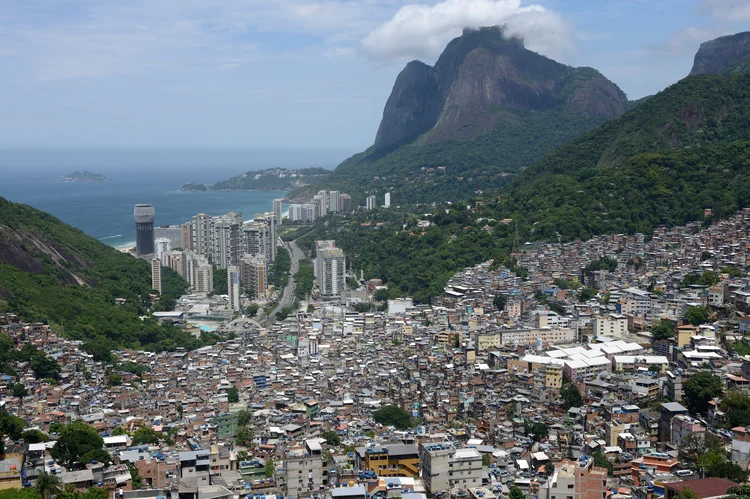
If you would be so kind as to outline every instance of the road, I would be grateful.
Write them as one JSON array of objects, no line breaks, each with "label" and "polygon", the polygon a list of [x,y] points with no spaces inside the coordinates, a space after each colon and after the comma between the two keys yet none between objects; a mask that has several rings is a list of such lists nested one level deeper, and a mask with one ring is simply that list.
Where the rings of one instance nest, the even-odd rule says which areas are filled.
[{"label": "road", "polygon": [[280,311],[284,308],[293,304],[295,299],[294,293],[296,288],[296,284],[293,277],[299,270],[299,261],[304,258],[304,255],[294,240],[283,244],[284,246],[289,251],[291,259],[291,269],[288,284],[284,289],[278,305],[268,315],[265,321],[268,325],[276,319],[276,313]]}]

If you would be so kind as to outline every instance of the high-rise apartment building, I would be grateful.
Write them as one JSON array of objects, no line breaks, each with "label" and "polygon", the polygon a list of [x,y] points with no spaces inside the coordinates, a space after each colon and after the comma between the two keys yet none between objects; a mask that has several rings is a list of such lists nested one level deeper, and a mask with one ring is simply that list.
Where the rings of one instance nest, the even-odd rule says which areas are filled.
[{"label": "high-rise apartment building", "polygon": [[159,259],[162,265],[167,265],[166,258],[172,247],[170,239],[166,238],[157,238],[154,245],[155,253],[155,258]]},{"label": "high-rise apartment building", "polygon": [[282,207],[283,199],[274,199],[273,202],[273,212],[276,218],[276,221],[277,225],[282,225],[282,213],[283,205]]},{"label": "high-rise apartment building", "polygon": [[214,287],[213,278],[213,267],[205,261],[203,262],[197,263],[195,271],[195,291],[198,293],[211,293]]},{"label": "high-rise apartment building", "polygon": [[328,201],[328,195],[327,191],[322,190],[318,192],[317,196],[320,209],[319,210],[319,216],[322,217],[326,216],[328,213],[329,202]]},{"label": "high-rise apartment building", "polygon": [[152,287],[155,290],[160,294],[162,293],[161,264],[160,258],[154,257],[151,261]]},{"label": "high-rise apartment building", "polygon": [[185,222],[180,226],[181,230],[181,240],[182,244],[181,248],[184,250],[188,250],[192,249],[192,222]]},{"label": "high-rise apartment building", "polygon": [[367,210],[373,210],[377,208],[377,204],[376,197],[375,195],[371,195],[366,198],[366,206]]},{"label": "high-rise apartment building", "polygon": [[248,295],[254,297],[259,297],[264,295],[266,291],[267,281],[267,263],[265,257],[261,256],[246,256],[241,259],[240,268],[240,281],[243,288]]},{"label": "high-rise apartment building", "polygon": [[352,199],[350,195],[342,193],[339,197],[340,212],[348,213],[352,211]]},{"label": "high-rise apartment building", "polygon": [[196,254],[208,257],[211,251],[211,217],[202,213],[197,215],[193,216],[191,224],[191,248]]},{"label": "high-rise apartment building", "polygon": [[139,256],[149,255],[154,253],[154,228],[155,212],[153,206],[149,204],[136,204],[134,210],[134,217],[136,228],[136,255]]},{"label": "high-rise apartment building", "polygon": [[239,312],[241,308],[240,299],[240,269],[236,266],[229,266],[227,269],[228,295],[229,303],[229,309]]},{"label": "high-rise apartment building", "polygon": [[325,247],[318,250],[316,260],[318,285],[322,296],[327,297],[336,297],[341,295],[345,285],[345,275],[346,265],[344,253],[340,248],[330,247]]},{"label": "high-rise apartment building", "polygon": [[290,221],[310,222],[315,221],[318,208],[315,204],[293,204],[289,206],[289,217]]},{"label": "high-rise apartment building", "polygon": [[391,205],[391,193],[389,192],[387,193],[385,193],[384,203],[384,207],[388,209]]},{"label": "high-rise apartment building", "polygon": [[210,259],[213,264],[222,269],[238,265],[241,254],[241,245],[242,213],[232,212],[219,217],[212,218],[211,237],[211,246]]},{"label": "high-rise apartment building", "polygon": [[340,191],[329,191],[329,212],[336,212],[340,211]]},{"label": "high-rise apartment building", "polygon": [[276,221],[275,215],[272,213],[257,213],[254,218],[254,222],[264,224],[267,228],[266,250],[264,254],[270,264],[274,262],[276,258],[277,250],[276,242],[277,238]]}]

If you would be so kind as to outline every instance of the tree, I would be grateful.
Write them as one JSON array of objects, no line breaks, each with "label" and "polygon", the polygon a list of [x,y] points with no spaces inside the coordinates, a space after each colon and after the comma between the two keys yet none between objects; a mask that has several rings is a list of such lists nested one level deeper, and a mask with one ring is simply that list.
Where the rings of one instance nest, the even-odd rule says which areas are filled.
[{"label": "tree", "polygon": [[248,305],[245,310],[245,314],[250,317],[253,317],[257,315],[259,309],[258,305],[253,303],[253,304]]},{"label": "tree", "polygon": [[533,442],[538,442],[548,437],[548,429],[547,425],[542,422],[538,422],[526,421],[524,424],[525,435],[531,437]]},{"label": "tree", "polygon": [[408,413],[399,407],[391,405],[392,406],[387,406],[377,410],[373,414],[373,419],[378,423],[384,426],[393,426],[400,430],[405,430],[411,428],[411,419]]},{"label": "tree", "polygon": [[741,486],[729,488],[725,497],[729,499],[747,499],[750,495],[750,485],[741,485]]},{"label": "tree", "polygon": [[689,307],[686,313],[685,318],[690,324],[694,326],[698,326],[707,323],[709,319],[709,311],[707,307]]},{"label": "tree", "polygon": [[98,362],[111,363],[113,360],[112,350],[117,346],[110,341],[101,337],[97,337],[83,344],[81,348],[87,353],[93,356],[94,361]]},{"label": "tree", "polygon": [[178,404],[176,407],[176,410],[178,414],[178,419],[182,420],[184,412],[184,408],[182,404]]},{"label": "tree", "polygon": [[61,490],[61,482],[59,477],[55,475],[51,475],[46,473],[42,473],[37,478],[35,486],[35,490],[40,494],[43,499],[48,499],[57,492]]},{"label": "tree", "polygon": [[118,426],[114,428],[111,434],[114,436],[126,435],[128,434],[126,430],[120,426]]},{"label": "tree", "polygon": [[652,325],[651,331],[652,337],[652,341],[656,341],[666,339],[672,339],[674,336],[674,326],[673,322],[665,319],[663,319]]},{"label": "tree", "polygon": [[23,432],[22,437],[26,443],[40,443],[49,441],[49,436],[41,431],[35,429],[33,430],[28,430]]},{"label": "tree", "polygon": [[509,492],[508,497],[508,499],[525,499],[525,496],[523,492],[520,488],[516,487],[512,487]]},{"label": "tree", "polygon": [[698,466],[699,461],[701,457],[711,452],[720,450],[723,444],[720,438],[713,434],[705,431],[703,432],[694,432],[690,433],[681,439],[679,449],[679,460],[694,468]]},{"label": "tree", "polygon": [[275,470],[273,461],[271,459],[267,459],[265,465],[265,478],[269,478],[273,477],[274,473]]},{"label": "tree", "polygon": [[341,444],[340,438],[338,433],[334,431],[325,431],[322,435],[328,445],[333,446],[337,446]]},{"label": "tree", "polygon": [[507,303],[507,298],[504,294],[500,293],[496,294],[493,299],[493,305],[498,309],[496,310],[500,311],[504,310]]},{"label": "tree", "polygon": [[575,384],[571,382],[563,385],[560,390],[560,396],[561,396],[564,408],[569,409],[572,407],[579,407],[583,405],[583,399],[578,388]]},{"label": "tree", "polygon": [[77,420],[65,426],[61,429],[59,437],[56,444],[50,451],[51,456],[55,459],[65,464],[65,466],[71,468],[85,456],[95,451],[99,451],[103,452],[104,442],[102,438],[95,429],[81,420]]},{"label": "tree", "polygon": [[28,391],[25,386],[21,383],[15,383],[12,388],[13,396],[18,398],[22,398],[27,396],[28,395]]},{"label": "tree", "polygon": [[238,403],[239,401],[239,393],[237,388],[233,386],[226,390],[226,392],[228,397],[228,402],[231,403]]},{"label": "tree", "polygon": [[143,485],[143,481],[141,477],[137,468],[133,465],[129,463],[128,465],[130,472],[132,480],[132,488],[137,490]]},{"label": "tree", "polygon": [[589,286],[585,286],[581,291],[579,297],[579,301],[583,303],[595,297],[598,293],[596,289]]},{"label": "tree", "polygon": [[708,402],[716,397],[720,397],[723,393],[723,389],[721,379],[708,372],[700,372],[690,377],[684,384],[683,400],[691,414],[706,414],[708,409]]},{"label": "tree", "polygon": [[697,495],[694,492],[689,486],[686,486],[678,495],[678,499],[698,499]]},{"label": "tree", "polygon": [[247,461],[249,458],[249,454],[245,451],[239,451],[236,456],[238,462]]},{"label": "tree", "polygon": [[493,454],[487,453],[483,453],[482,456],[482,466],[484,467],[488,467],[491,465],[492,455]]},{"label": "tree", "polygon": [[594,466],[604,468],[608,470],[608,474],[611,475],[613,470],[613,464],[606,456],[602,451],[599,450],[591,454],[594,460],[593,464]]},{"label": "tree", "polygon": [[107,386],[109,387],[118,386],[122,384],[122,376],[119,374],[115,373],[111,373],[106,376]]},{"label": "tree", "polygon": [[237,436],[235,440],[238,445],[248,446],[252,445],[254,436],[252,430],[246,426],[239,426]]},{"label": "tree", "polygon": [[545,466],[544,470],[546,475],[548,476],[552,476],[553,475],[555,470],[555,466],[550,462],[548,462]]},{"label": "tree", "polygon": [[31,359],[30,366],[36,379],[42,379],[49,378],[58,379],[60,368],[56,361],[42,355],[38,355]]},{"label": "tree", "polygon": [[249,423],[251,419],[251,413],[247,409],[243,409],[237,413],[237,418],[238,426],[247,426]]},{"label": "tree", "polygon": [[134,432],[132,440],[132,445],[151,444],[157,444],[160,439],[160,434],[151,428],[146,427],[142,427]]}]

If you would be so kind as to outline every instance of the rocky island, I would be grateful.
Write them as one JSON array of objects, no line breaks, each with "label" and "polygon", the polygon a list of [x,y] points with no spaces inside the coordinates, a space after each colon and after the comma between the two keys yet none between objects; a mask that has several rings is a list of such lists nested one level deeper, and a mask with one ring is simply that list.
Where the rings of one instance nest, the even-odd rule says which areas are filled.
[{"label": "rocky island", "polygon": [[189,182],[191,183],[186,184],[181,187],[180,191],[187,192],[204,192],[208,190],[205,184],[193,182]]},{"label": "rocky island", "polygon": [[66,182],[105,182],[111,180],[106,177],[100,174],[94,173],[84,170],[77,170],[72,173],[64,176],[60,179]]}]

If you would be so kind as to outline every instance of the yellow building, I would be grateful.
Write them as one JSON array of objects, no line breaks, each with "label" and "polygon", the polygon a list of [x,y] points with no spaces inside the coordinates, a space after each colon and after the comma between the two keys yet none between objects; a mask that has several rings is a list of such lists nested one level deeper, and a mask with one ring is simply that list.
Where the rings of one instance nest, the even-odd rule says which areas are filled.
[{"label": "yellow building", "polygon": [[414,477],[419,475],[420,463],[419,453],[416,445],[396,443],[390,443],[382,446],[377,446],[369,448],[362,447],[357,449],[357,456],[360,462],[359,465],[360,469],[374,472],[383,477]]},{"label": "yellow building", "polygon": [[545,387],[550,388],[555,388],[559,389],[562,385],[562,364],[550,364],[552,363],[546,365],[545,370]]}]

